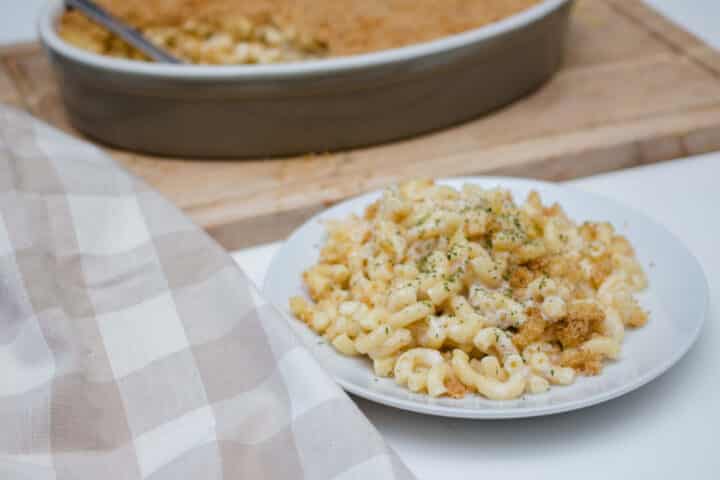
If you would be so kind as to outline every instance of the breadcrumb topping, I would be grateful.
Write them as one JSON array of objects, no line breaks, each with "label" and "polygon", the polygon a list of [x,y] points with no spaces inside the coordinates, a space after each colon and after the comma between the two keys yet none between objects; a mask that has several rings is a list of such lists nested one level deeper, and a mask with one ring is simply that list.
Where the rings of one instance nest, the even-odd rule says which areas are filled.
[{"label": "breadcrumb topping", "polygon": [[[328,56],[343,56],[389,49],[432,40],[483,26],[520,12],[540,2],[534,0],[217,0],[98,0],[100,4],[147,35],[150,39],[188,61],[213,64],[248,63],[267,63]],[[96,53],[145,60],[141,54],[121,40],[75,11],[64,14],[61,21],[60,34],[68,42]]]}]

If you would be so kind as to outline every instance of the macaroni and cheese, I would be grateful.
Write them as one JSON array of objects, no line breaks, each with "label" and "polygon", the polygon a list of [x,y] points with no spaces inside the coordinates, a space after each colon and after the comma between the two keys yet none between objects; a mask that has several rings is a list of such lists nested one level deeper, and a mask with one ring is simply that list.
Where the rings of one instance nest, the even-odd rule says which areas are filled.
[{"label": "macaroni and cheese", "polygon": [[321,250],[319,261],[302,275],[311,301],[299,296],[290,299],[291,312],[345,355],[366,355],[372,362],[376,375],[390,377],[411,391],[458,398],[473,392],[493,400],[504,400],[548,390],[551,385],[570,385],[578,374],[599,374],[605,361],[618,359],[625,328],[643,326],[648,317],[633,295],[647,287],[646,277],[628,240],[617,233],[609,223],[574,223],[559,205],[544,206],[537,191],[530,193],[524,204],[517,205],[508,191],[466,184],[460,191],[428,180],[415,180],[388,189],[360,215],[327,223],[328,239]]},{"label": "macaroni and cheese", "polygon": [[[538,4],[541,0],[412,0],[203,0],[98,0],[108,10],[140,31],[151,41],[187,62],[212,65],[274,63],[359,54],[400,47],[427,41],[477,28],[518,13]],[[107,30],[94,23],[78,11],[68,11],[61,17],[58,30],[63,39],[74,46],[99,54],[136,60],[147,60],[141,53]]]}]

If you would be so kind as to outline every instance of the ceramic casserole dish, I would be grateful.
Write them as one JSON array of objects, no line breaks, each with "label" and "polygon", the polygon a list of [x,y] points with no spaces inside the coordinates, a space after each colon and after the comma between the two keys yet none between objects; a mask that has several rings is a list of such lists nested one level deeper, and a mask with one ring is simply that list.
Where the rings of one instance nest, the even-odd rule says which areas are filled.
[{"label": "ceramic casserole dish", "polygon": [[546,0],[523,12],[478,29],[411,46],[353,56],[266,65],[215,66],[158,64],[111,58],[83,51],[64,42],[55,29],[64,6],[61,0],[50,1],[38,21],[40,36],[59,80],[60,90],[70,122],[83,133],[112,146],[155,154],[186,157],[264,157],[346,149],[394,140],[454,125],[500,107],[536,89],[554,73],[560,65],[572,0]]}]

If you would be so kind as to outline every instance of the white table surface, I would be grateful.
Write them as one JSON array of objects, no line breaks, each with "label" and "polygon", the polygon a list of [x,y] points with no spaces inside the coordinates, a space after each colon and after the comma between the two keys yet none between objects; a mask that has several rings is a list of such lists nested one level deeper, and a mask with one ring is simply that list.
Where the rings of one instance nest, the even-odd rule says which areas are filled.
[{"label": "white table surface", "polygon": [[[525,480],[551,477],[555,479],[656,479],[685,478],[689,480],[720,479],[720,457],[715,448],[720,428],[720,383],[717,372],[720,361],[720,217],[716,210],[720,203],[720,153],[576,180],[569,183],[582,189],[606,195],[646,213],[675,233],[689,248],[704,267],[711,293],[710,312],[700,338],[692,350],[670,371],[645,387],[607,403],[575,412],[525,420],[471,421],[431,417],[401,411],[352,397],[391,445],[421,479],[464,479],[469,477]],[[235,258],[259,286],[270,260],[280,242],[233,253]]]},{"label": "white table surface", "polygon": [[[413,471],[422,479],[502,478],[507,480],[544,478],[563,479],[660,479],[681,477],[689,480],[720,479],[720,455],[714,448],[720,424],[720,385],[717,372],[720,360],[720,218],[716,208],[720,203],[720,153],[588,178],[572,182],[577,187],[609,196],[645,212],[675,233],[698,258],[705,269],[711,292],[710,313],[699,341],[683,360],[666,374],[643,388],[611,402],[575,412],[534,419],[501,421],[468,421],[421,416],[378,405],[356,398],[357,403]],[[720,48],[720,0],[645,0],[711,44]],[[34,18],[43,0],[0,0],[0,44],[35,39]],[[233,253],[234,257],[259,286],[271,257],[278,247],[278,243]]]}]

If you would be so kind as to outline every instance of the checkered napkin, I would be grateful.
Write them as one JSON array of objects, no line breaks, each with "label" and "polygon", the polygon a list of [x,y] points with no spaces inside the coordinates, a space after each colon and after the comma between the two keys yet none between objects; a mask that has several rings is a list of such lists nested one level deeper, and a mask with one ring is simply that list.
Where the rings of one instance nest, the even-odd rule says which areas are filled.
[{"label": "checkered napkin", "polygon": [[356,407],[299,344],[282,317],[256,293],[250,281],[215,242],[148,186],[126,173],[102,152],[8,107],[0,106],[0,478],[77,480],[278,479],[408,479],[413,477]]}]

